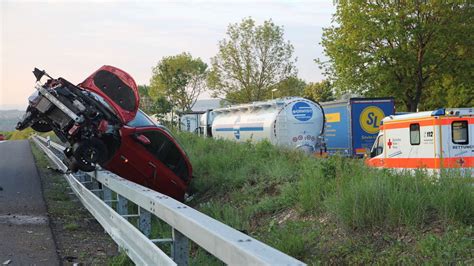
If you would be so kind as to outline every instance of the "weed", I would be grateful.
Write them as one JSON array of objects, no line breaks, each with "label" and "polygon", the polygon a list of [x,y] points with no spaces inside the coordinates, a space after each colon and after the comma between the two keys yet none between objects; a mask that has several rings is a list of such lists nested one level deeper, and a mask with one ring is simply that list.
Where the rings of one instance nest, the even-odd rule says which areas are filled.
[{"label": "weed", "polygon": [[63,226],[64,228],[65,229],[71,231],[76,231],[80,227],[77,223],[71,222],[72,223],[68,223]]},{"label": "weed", "polygon": [[127,255],[125,252],[121,252],[118,256],[113,257],[110,259],[108,264],[114,266],[131,266],[135,265]]}]

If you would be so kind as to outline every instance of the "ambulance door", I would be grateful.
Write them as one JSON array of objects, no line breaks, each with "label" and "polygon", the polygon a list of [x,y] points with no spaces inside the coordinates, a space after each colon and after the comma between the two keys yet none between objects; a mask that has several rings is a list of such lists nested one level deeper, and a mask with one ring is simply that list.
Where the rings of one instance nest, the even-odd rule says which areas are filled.
[{"label": "ambulance door", "polygon": [[449,155],[450,158],[445,161],[447,167],[452,168],[462,168],[469,167],[468,162],[472,156],[473,144],[472,135],[474,134],[472,131],[472,125],[470,131],[468,119],[458,118],[460,119],[453,119],[449,126],[450,135],[447,139],[449,140],[447,144],[448,145]]}]

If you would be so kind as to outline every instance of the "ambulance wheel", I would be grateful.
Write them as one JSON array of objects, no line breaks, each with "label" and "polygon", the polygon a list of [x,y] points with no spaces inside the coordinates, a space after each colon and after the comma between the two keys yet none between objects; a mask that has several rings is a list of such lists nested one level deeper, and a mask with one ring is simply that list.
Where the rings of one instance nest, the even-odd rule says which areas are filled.
[{"label": "ambulance wheel", "polygon": [[74,163],[78,165],[79,169],[87,172],[95,170],[95,165],[103,163],[107,160],[107,149],[104,143],[100,140],[96,138],[90,138],[92,139],[84,140],[73,145],[73,153]]},{"label": "ambulance wheel", "polygon": [[51,126],[46,122],[43,120],[38,120],[38,121],[32,124],[31,127],[34,130],[38,132],[43,132],[43,133],[52,131],[53,130]]}]

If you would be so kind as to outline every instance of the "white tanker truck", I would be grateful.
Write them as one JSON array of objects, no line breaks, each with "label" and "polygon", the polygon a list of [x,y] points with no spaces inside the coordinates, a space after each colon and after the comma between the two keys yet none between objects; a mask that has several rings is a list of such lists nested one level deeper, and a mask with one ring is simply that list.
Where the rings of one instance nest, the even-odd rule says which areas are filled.
[{"label": "white tanker truck", "polygon": [[252,141],[260,141],[266,139],[275,145],[297,149],[310,153],[321,151],[325,148],[322,136],[324,132],[325,118],[323,109],[318,103],[299,97],[290,97],[286,98],[262,102],[257,102],[210,110],[201,115],[199,132],[204,135],[210,137],[227,139],[239,142]]}]

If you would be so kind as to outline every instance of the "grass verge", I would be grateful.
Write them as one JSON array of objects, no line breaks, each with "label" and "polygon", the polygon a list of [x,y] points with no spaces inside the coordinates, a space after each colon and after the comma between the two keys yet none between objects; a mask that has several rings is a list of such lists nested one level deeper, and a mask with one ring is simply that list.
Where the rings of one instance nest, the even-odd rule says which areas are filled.
[{"label": "grass verge", "polygon": [[50,223],[56,243],[61,264],[70,265],[75,263],[100,265],[108,263],[110,258],[112,258],[118,254],[116,245],[103,229],[88,212],[77,199],[75,195],[70,195],[71,190],[68,187],[67,182],[61,174],[47,168],[50,164],[47,158],[41,150],[32,144],[32,152],[34,156],[42,183],[43,193],[46,203],[48,211]]},{"label": "grass verge", "polygon": [[206,139],[185,133],[177,133],[178,137],[191,158],[195,177],[192,184],[192,191],[195,195],[190,204],[205,213],[237,229],[245,232],[309,264],[326,263],[341,263],[345,264],[360,263],[411,263],[415,264],[435,262],[446,263],[473,263],[474,245],[474,197],[473,188],[454,172],[448,176],[435,179],[421,170],[413,174],[367,168],[361,160],[333,157],[325,159],[316,159],[294,151],[280,149],[267,142],[238,144],[230,141]]}]

